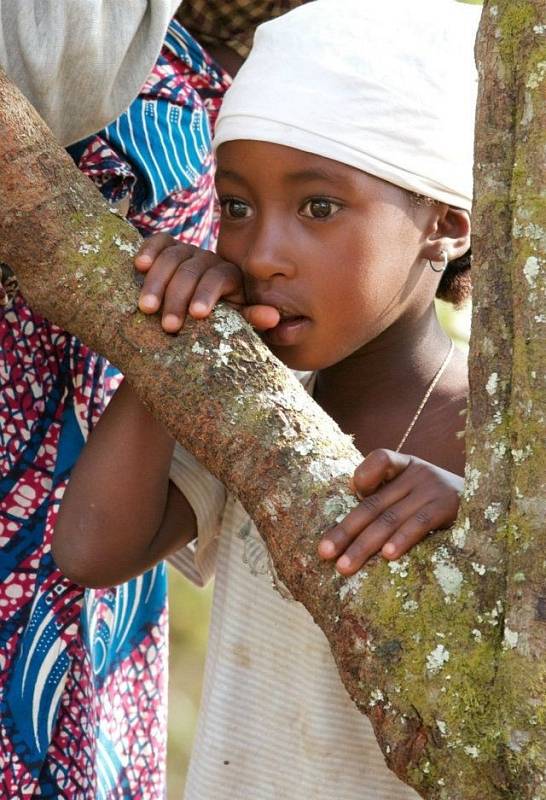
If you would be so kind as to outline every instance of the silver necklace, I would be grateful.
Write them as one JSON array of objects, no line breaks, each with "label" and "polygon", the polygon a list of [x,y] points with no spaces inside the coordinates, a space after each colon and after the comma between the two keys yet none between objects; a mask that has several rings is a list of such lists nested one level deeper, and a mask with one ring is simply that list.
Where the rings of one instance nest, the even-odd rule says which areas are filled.
[{"label": "silver necklace", "polygon": [[409,425],[395,451],[396,452],[400,452],[408,437],[420,416],[427,402],[446,369],[452,357],[455,348],[453,340],[451,342],[449,350],[420,403]]}]

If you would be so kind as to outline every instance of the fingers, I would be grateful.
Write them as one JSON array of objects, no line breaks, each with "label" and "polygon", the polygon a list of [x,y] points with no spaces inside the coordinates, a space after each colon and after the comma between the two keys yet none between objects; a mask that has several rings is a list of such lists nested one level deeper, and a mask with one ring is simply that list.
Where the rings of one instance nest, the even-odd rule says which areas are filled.
[{"label": "fingers", "polygon": [[[387,450],[375,450],[368,455],[355,471],[352,482],[355,490],[362,502],[348,514],[341,524],[337,525],[325,535],[319,545],[319,556],[329,559],[339,557],[346,549],[357,535],[393,505],[403,499],[411,490],[411,481],[405,480],[403,474],[412,461],[410,456],[400,454]],[[401,475],[397,481],[393,480],[397,475]],[[392,483],[384,483],[391,479]]]},{"label": "fingers", "polygon": [[374,492],[383,482],[392,480],[409,466],[412,460],[411,456],[385,449],[378,449],[369,453],[362,463],[356,468],[353,478],[353,484],[356,494],[361,498]]},{"label": "fingers", "polygon": [[206,264],[202,254],[198,258],[191,258],[180,265],[170,279],[164,291],[162,325],[167,332],[176,333],[183,327],[188,311],[193,318],[200,319],[207,317],[220,299],[225,298],[233,302],[241,302],[243,298],[240,271],[234,265],[214,259],[212,266]]},{"label": "fingers", "polygon": [[[361,532],[352,542],[341,556],[336,560],[336,568],[341,574],[352,575],[365,564],[367,560],[380,551],[402,524],[409,523],[413,533],[414,531],[412,518],[419,512],[420,503],[407,499],[392,506],[386,510],[372,523],[367,528],[365,533]],[[429,532],[429,527],[423,532],[422,536]],[[419,541],[420,537],[416,537],[414,541]]]},{"label": "fingers", "polygon": [[[201,319],[207,317],[219,300],[223,298],[236,305],[241,304],[244,300],[240,270],[232,264],[218,260],[200,276],[194,284],[188,309],[191,316],[197,319]],[[172,310],[175,314],[177,299],[176,282],[169,286],[165,300],[165,314]]]},{"label": "fingers", "polygon": [[406,553],[432,531],[450,524],[456,517],[458,506],[458,499],[454,502],[450,521],[446,523],[446,497],[428,502],[412,493],[403,501],[389,508],[363,532],[359,534],[336,562],[336,568],[341,574],[349,576],[358,571],[368,559],[380,551],[384,557],[390,560],[396,560]]},{"label": "fingers", "polygon": [[423,501],[413,495],[404,496],[391,502],[397,495],[390,494],[389,500],[378,494],[372,496],[372,504],[367,504],[368,497],[340,523],[327,533],[319,545],[319,555],[324,558],[336,560],[336,568],[341,574],[352,575],[365,564],[368,559],[375,555],[398,529],[404,523],[420,510]]},{"label": "fingers", "polygon": [[146,314],[156,313],[163,304],[162,325],[168,333],[176,333],[183,327],[187,314],[197,319],[206,318],[218,301],[222,298],[235,305],[249,323],[258,331],[264,331],[276,326],[281,318],[277,308],[263,305],[246,306],[243,288],[242,274],[238,267],[222,260],[213,253],[179,242],[168,234],[157,234],[144,241],[135,259],[135,267],[145,276],[139,299],[139,309]]},{"label": "fingers", "polygon": [[[362,567],[370,557],[380,551],[385,558],[398,559],[432,530],[449,526],[456,518],[462,486],[462,479],[446,471],[418,459],[384,451],[374,451],[355,472],[355,484],[367,491],[374,488],[372,492],[364,496],[359,506],[351,511],[344,520],[325,534],[318,547],[320,557],[327,559],[336,559],[336,568],[342,575],[352,575]],[[377,485],[381,477],[389,482]],[[370,470],[371,476],[365,473],[366,468]]]},{"label": "fingers", "polygon": [[[143,245],[150,243],[148,251],[143,254],[142,249],[135,259],[135,266],[140,265],[139,269],[146,273],[139,300],[139,309],[145,313],[155,313],[160,307],[164,297],[167,286],[178,269],[184,269],[190,278],[199,278],[205,265],[206,253],[202,253],[203,258],[200,263],[199,258],[194,258],[197,248],[175,243],[171,236],[168,244],[163,234],[149,238]],[[145,258],[153,258],[152,263],[144,267],[141,261]]]},{"label": "fingers", "polygon": [[[135,267],[140,271],[145,272],[150,268],[162,251],[169,247],[180,244],[179,242],[170,235],[165,233],[159,233],[144,240],[134,260]],[[188,245],[180,245],[192,250],[196,248],[194,248]]]},{"label": "fingers", "polygon": [[447,527],[456,519],[458,508],[458,499],[454,498],[452,509],[450,513],[451,519],[446,519],[446,503],[437,501],[428,503],[423,506],[393,533],[383,546],[381,550],[383,556],[390,560],[396,560],[406,553],[416,544],[424,538],[431,531]]},{"label": "fingers", "polygon": [[206,318],[220,298],[224,298],[236,304],[244,302],[241,272],[235,265],[225,262],[213,253],[179,242],[164,233],[146,240],[135,260],[135,265],[145,276],[139,300],[139,309],[147,314],[156,313],[163,305],[162,324],[165,331],[176,334],[183,326],[188,312],[195,318]]}]

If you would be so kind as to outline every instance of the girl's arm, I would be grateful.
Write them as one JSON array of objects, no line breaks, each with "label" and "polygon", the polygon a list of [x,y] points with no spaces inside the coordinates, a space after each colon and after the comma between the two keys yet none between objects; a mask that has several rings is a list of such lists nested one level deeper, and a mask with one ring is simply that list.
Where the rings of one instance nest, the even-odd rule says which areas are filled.
[{"label": "girl's arm", "polygon": [[[92,434],[77,463],[64,496],[53,537],[53,555],[61,570],[76,583],[92,587],[108,586],[123,582],[147,570],[167,555],[188,543],[197,535],[197,522],[189,502],[168,479],[174,445],[173,440],[136,397],[125,381],[114,397]],[[207,316],[221,297],[238,305],[244,302],[241,273],[238,268],[225,262],[214,254],[180,242],[166,234],[157,234],[144,242],[134,264],[144,277],[139,306],[146,313],[162,312],[162,325],[166,332],[175,333],[182,327],[188,313],[198,318]],[[265,317],[272,312],[278,316],[276,311],[266,308]],[[263,315],[262,307],[257,307],[257,316]]]},{"label": "girl's arm", "polygon": [[94,430],[76,465],[65,493],[53,537],[53,555],[61,571],[76,583],[91,587],[104,587],[118,584],[144,572],[166,556],[191,541],[198,534],[195,515],[188,501],[168,479],[174,443],[161,424],[156,421],[134,394],[128,383],[124,381]]},{"label": "girl's arm", "polygon": [[[111,586],[140,574],[197,536],[197,525],[194,513],[188,501],[168,479],[174,445],[173,440],[136,397],[125,381],[116,394],[93,432],[76,465],[63,499],[53,538],[53,555],[62,572],[75,582],[90,587]],[[179,242],[168,234],[156,234],[144,242],[135,260],[135,266],[144,276],[139,306],[146,313],[154,313],[161,309],[163,329],[169,333],[176,333],[183,326],[187,314],[197,318],[206,318],[221,297],[239,307],[251,323],[262,330],[278,323],[278,310],[264,306],[245,307],[241,270],[212,253]]]}]

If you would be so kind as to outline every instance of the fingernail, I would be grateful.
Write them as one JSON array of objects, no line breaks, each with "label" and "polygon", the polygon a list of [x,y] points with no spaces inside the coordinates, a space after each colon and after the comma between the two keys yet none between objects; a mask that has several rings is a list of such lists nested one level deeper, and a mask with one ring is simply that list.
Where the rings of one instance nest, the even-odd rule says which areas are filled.
[{"label": "fingernail", "polygon": [[337,560],[336,565],[339,569],[346,569],[350,568],[351,564],[350,558],[347,556],[342,556]]},{"label": "fingernail", "polygon": [[146,265],[151,264],[153,260],[151,256],[149,255],[144,254],[140,255],[137,255],[135,259],[138,263],[142,265]]},{"label": "fingernail", "polygon": [[191,303],[190,308],[190,314],[196,314],[194,313],[200,314],[205,313],[208,309],[206,305],[201,301],[196,301]]},{"label": "fingernail", "polygon": [[173,314],[166,314],[162,320],[162,324],[163,328],[171,330],[176,329],[180,326],[180,318]]},{"label": "fingernail", "polygon": [[335,547],[334,543],[328,540],[323,540],[319,546],[319,551],[321,556],[327,558],[333,557],[335,554]]},{"label": "fingernail", "polygon": [[396,546],[392,543],[386,543],[383,547],[382,551],[385,556],[394,556],[396,553]]},{"label": "fingernail", "polygon": [[155,295],[147,294],[141,296],[139,300],[139,306],[142,310],[151,311],[155,311],[159,307],[159,303],[158,299]]}]

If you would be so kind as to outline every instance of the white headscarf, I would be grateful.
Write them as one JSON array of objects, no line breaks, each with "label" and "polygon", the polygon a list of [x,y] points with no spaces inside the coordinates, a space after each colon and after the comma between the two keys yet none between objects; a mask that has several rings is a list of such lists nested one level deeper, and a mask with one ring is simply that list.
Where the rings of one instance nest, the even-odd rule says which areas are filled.
[{"label": "white headscarf", "polygon": [[414,192],[470,210],[472,197],[473,136],[477,81],[473,49],[479,14],[477,7],[447,0],[316,0],[258,28],[251,52],[226,95],[217,121],[214,147],[234,139],[260,140],[288,146],[345,163]]}]

